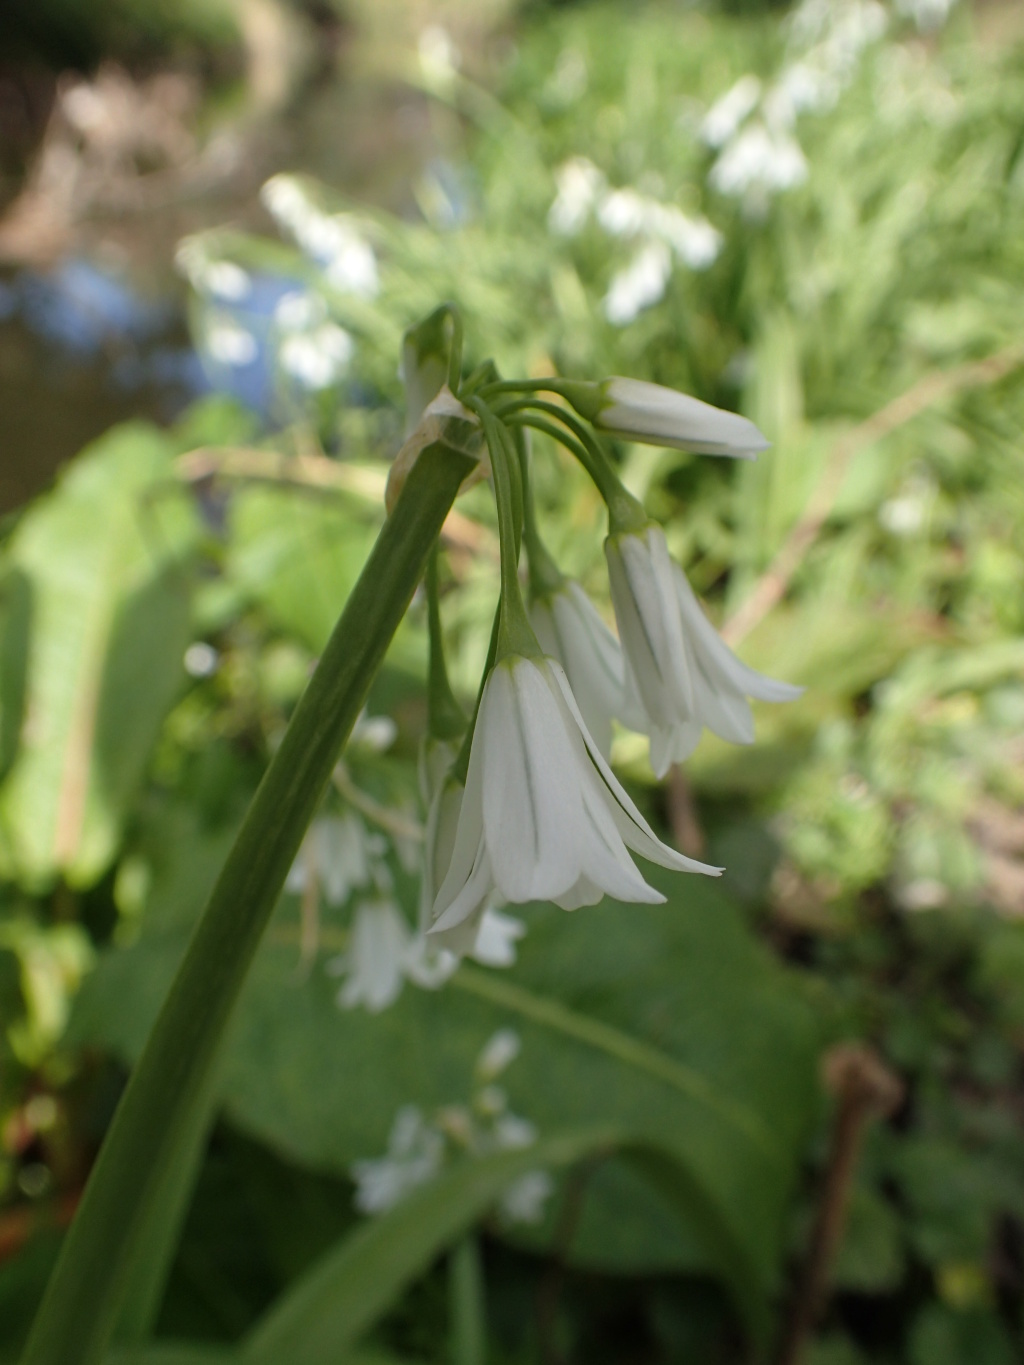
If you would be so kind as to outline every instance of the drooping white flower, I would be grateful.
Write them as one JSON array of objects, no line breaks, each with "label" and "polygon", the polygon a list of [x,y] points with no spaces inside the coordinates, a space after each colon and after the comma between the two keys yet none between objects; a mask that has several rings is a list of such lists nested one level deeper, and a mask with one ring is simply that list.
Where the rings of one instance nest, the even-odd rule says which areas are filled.
[{"label": "drooping white flower", "polygon": [[611,589],[624,654],[628,723],[647,732],[651,743],[651,764],[657,776],[663,776],[672,762],[680,762],[692,752],[704,727],[735,743],[753,743],[755,729],[747,697],[776,702],[795,700],[803,689],[765,677],[741,662],[723,642],[703,612],[682,570],[670,558],[662,529],[652,523],[643,533],[615,533],[605,542]]},{"label": "drooping white flower", "polygon": [[615,326],[627,326],[645,309],[659,302],[663,297],[672,273],[671,255],[668,247],[663,241],[648,241],[641,246],[627,266],[613,276],[603,302],[603,308],[608,321]]},{"label": "drooping white flower", "polygon": [[624,678],[622,654],[619,642],[578,583],[566,580],[555,592],[534,600],[530,608],[531,622],[543,650],[562,665],[588,731],[606,759],[610,753],[613,717],[622,717],[624,702]]},{"label": "drooping white flower", "polygon": [[370,1214],[383,1213],[393,1207],[414,1188],[434,1178],[442,1168],[445,1152],[445,1140],[443,1134],[425,1120],[421,1111],[415,1105],[405,1105],[397,1113],[392,1126],[386,1156],[354,1162],[350,1172],[356,1184],[355,1205],[362,1212]]},{"label": "drooping white flower", "polygon": [[751,459],[770,445],[754,424],[738,414],[723,410],[675,390],[645,381],[615,376],[596,384],[564,383],[560,388],[573,406],[599,429],[641,443],[671,447],[692,452]]},{"label": "drooping white flower", "polygon": [[478,1057],[475,1066],[476,1077],[484,1084],[491,1084],[518,1056],[522,1047],[520,1035],[512,1028],[503,1028],[496,1031],[487,1042]]},{"label": "drooping white flower", "polygon": [[401,992],[407,965],[411,934],[406,922],[398,908],[389,899],[361,903],[357,908],[350,932],[351,936],[348,948],[330,969],[346,974],[346,980],[338,995],[338,1004],[345,1008],[353,1008],[360,1005],[374,1013],[384,1010],[396,1000]]},{"label": "drooping white flower", "polygon": [[434,899],[449,867],[464,794],[464,785],[450,773],[457,751],[451,742],[429,738],[421,749],[419,768],[421,791],[428,808],[424,839],[420,889],[419,934],[412,950],[415,959],[408,974],[418,984],[430,987],[440,984],[457,969],[460,958],[467,955],[482,965],[505,968],[516,962],[516,943],[527,933],[524,923],[495,909],[485,897],[465,921],[445,933],[431,934]]},{"label": "drooping white flower", "polygon": [[527,1172],[506,1189],[500,1200],[500,1212],[506,1222],[534,1225],[542,1222],[545,1212],[545,1205],[553,1194],[555,1187],[553,1179],[548,1172],[539,1169]]},{"label": "drooping white flower", "polygon": [[720,870],[684,857],[659,841],[611,771],[587,729],[561,666],[554,659],[509,655],[494,667],[484,685],[449,869],[433,905],[431,933],[450,931],[472,917],[491,895],[513,904],[548,899],[568,910],[599,901],[605,893],[628,902],[661,903],[665,897],[646,884],[629,855],[628,849],[671,869],[718,875]]},{"label": "drooping white flower", "polygon": [[515,965],[517,955],[516,944],[526,933],[526,927],[521,920],[505,914],[491,906],[486,906],[480,918],[475,941],[468,954],[474,961],[487,966],[505,968]]},{"label": "drooping white flower", "polygon": [[808,177],[808,164],[800,144],[784,128],[771,128],[758,120],[746,127],[723,151],[709,173],[709,182],[714,189],[727,196],[761,195],[765,196],[801,185]]},{"label": "drooping white flower", "polygon": [[354,343],[350,333],[328,321],[309,333],[294,333],[285,337],[279,349],[278,358],[282,369],[307,390],[319,391],[336,383],[346,371],[354,352]]},{"label": "drooping white flower", "polygon": [[561,235],[570,236],[578,234],[606,187],[605,175],[590,161],[583,157],[572,157],[555,171],[557,195],[551,206],[548,217],[548,224],[551,231]]},{"label": "drooping white flower", "polygon": [[358,815],[349,812],[341,816],[326,816],[316,819],[308,830],[299,853],[286,879],[285,889],[294,894],[301,894],[312,881],[318,885],[327,903],[333,906],[343,905],[354,889],[367,887],[373,879],[373,868],[386,850],[386,840],[380,835],[370,833]]},{"label": "drooping white flower", "polygon": [[761,97],[762,88],[761,81],[752,73],[742,77],[723,95],[713,105],[706,115],[701,125],[700,134],[703,141],[712,148],[720,148],[734,136],[743,122],[754,109]]}]

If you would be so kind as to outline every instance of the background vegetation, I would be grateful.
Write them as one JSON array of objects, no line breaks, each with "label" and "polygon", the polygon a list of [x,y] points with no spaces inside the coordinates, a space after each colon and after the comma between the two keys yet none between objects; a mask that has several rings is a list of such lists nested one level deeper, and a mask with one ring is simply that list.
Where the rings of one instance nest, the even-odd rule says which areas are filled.
[{"label": "background vegetation", "polygon": [[[13,1361],[103,1128],[253,788],[380,525],[386,461],[401,440],[400,332],[445,297],[464,308],[471,362],[492,355],[508,373],[634,374],[749,414],[774,444],[751,466],[635,446],[616,450],[627,484],[647,502],[712,615],[752,665],[808,688],[796,705],[760,709],[757,745],[738,751],[706,736],[683,774],[659,790],[635,736],[616,737],[615,763],[657,824],[729,871],[719,887],[666,881],[667,907],[527,908],[514,966],[467,964],[440,992],[407,985],[383,1012],[338,1004],[354,908],[387,894],[415,921],[426,621],[418,604],[397,638],[303,864],[258,960],[225,1060],[220,1109],[158,1319],[161,1336],[234,1342],[355,1223],[353,1166],[387,1152],[403,1167],[395,1115],[411,1104],[442,1141],[447,1181],[494,1157],[502,1117],[527,1119],[551,1187],[530,1223],[491,1208],[516,1171],[501,1166],[490,1193],[442,1230],[435,1207],[382,1218],[376,1309],[339,1308],[338,1336],[408,1361],[741,1361],[767,1304],[769,1341],[793,1312],[844,1086],[821,1086],[819,1060],[840,1041],[871,1045],[887,1115],[867,1124],[828,1306],[806,1358],[816,1364],[1009,1365],[1024,1352],[1024,1145],[1021,1106],[1024,970],[1024,517],[1020,316],[1024,305],[1024,48],[986,41],[987,7],[808,1],[791,11],[598,4],[502,9],[480,16],[402,11],[415,42],[392,42],[382,77],[427,119],[429,151],[401,192],[387,181],[374,206],[302,176],[271,179],[253,227],[192,234],[179,250],[194,343],[212,390],[169,424],[121,424],[81,453],[48,491],[5,521],[0,584],[0,1259],[0,1358]],[[443,612],[457,691],[472,696],[498,588],[494,512],[477,488],[450,527]],[[603,600],[600,507],[584,478],[538,441],[535,472],[546,536],[560,563]],[[650,1133],[675,1151],[696,1193],[681,1199],[649,1165],[603,1150],[574,1165],[556,1145],[590,1124]],[[513,1028],[522,1047],[497,1081],[480,1054],[497,1030]],[[379,29],[351,6],[355,52],[382,54]],[[107,35],[99,9],[75,33]],[[192,44],[212,41],[175,11]]]}]

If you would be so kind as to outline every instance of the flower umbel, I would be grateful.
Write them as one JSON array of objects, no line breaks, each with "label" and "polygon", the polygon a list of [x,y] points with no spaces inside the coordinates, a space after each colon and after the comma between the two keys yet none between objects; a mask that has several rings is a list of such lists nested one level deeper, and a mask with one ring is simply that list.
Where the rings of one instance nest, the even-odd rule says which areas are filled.
[{"label": "flower umbel", "polygon": [[432,932],[451,930],[470,917],[494,893],[507,903],[552,900],[566,910],[598,902],[605,893],[628,902],[661,903],[665,898],[645,882],[628,854],[630,849],[665,867],[717,876],[721,870],[686,858],[660,842],[612,773],[585,724],[561,666],[552,658],[509,655],[494,667],[484,686],[449,868],[434,902]]}]

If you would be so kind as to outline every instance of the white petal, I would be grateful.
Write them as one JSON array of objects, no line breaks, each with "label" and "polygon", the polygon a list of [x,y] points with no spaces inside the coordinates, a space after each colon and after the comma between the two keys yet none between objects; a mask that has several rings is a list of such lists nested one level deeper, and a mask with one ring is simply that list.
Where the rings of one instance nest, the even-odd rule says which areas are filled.
[{"label": "white petal", "polygon": [[558,686],[566,705],[576,721],[589,757],[609,792],[609,811],[625,844],[649,859],[665,867],[717,876],[724,870],[707,865],[686,857],[659,841],[615,776],[588,734],[564,675],[558,665],[549,661],[550,672]]},{"label": "white petal", "polygon": [[483,844],[482,800],[483,778],[483,758],[481,738],[478,731],[473,738],[465,792],[459,809],[456,833],[450,864],[435,898],[430,913],[430,921],[433,926],[456,900],[476,870]]},{"label": "white petal", "polygon": [[[478,922],[494,889],[494,880],[489,856],[483,838],[481,838],[470,874],[447,905],[435,918],[429,933],[433,935],[439,935],[458,926],[472,917]],[[454,941],[440,938],[438,943],[452,951],[459,951]],[[442,899],[439,892],[438,903]]]},{"label": "white petal", "polygon": [[675,588],[680,611],[687,633],[699,655],[701,664],[710,681],[727,684],[740,694],[766,701],[783,702],[794,700],[803,695],[803,688],[772,679],[759,673],[740,661],[719,635],[704,613],[685,575],[678,565],[673,565]]},{"label": "white petal", "polygon": [[690,756],[698,744],[703,728],[699,718],[678,723],[674,726],[666,728],[651,727],[649,732],[650,744],[650,758],[652,769],[659,780],[665,776],[672,763],[680,763]]},{"label": "white petal", "polygon": [[597,425],[647,443],[675,447],[695,452],[751,459],[770,445],[753,423],[737,414],[720,409],[689,396],[653,383],[615,376],[603,386],[611,404],[600,412]]},{"label": "white petal", "polygon": [[650,528],[643,538],[632,534],[609,537],[605,544],[612,598],[626,662],[627,688],[640,705],[649,723],[664,725],[687,718],[693,714],[693,688],[664,536],[659,528]]},{"label": "white petal", "polygon": [[519,656],[496,666],[486,684],[477,724],[484,737],[483,821],[496,887],[505,901],[517,903],[559,895],[571,886],[579,874],[577,855],[581,806],[568,737],[551,692],[537,664]]}]

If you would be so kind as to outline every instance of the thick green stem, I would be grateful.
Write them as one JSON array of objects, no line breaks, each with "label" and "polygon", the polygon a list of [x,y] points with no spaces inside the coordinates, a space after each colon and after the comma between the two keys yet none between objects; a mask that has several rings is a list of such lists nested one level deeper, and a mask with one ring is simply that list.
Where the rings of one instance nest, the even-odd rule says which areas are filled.
[{"label": "thick green stem", "polygon": [[23,1365],[93,1365],[102,1359],[119,1311],[134,1254],[144,1242],[169,1169],[204,1118],[204,1089],[239,990],[304,834],[391,639],[406,610],[445,516],[473,462],[439,443],[424,449],[375,545],[251,805],[114,1118],[46,1292],[23,1356]]}]

